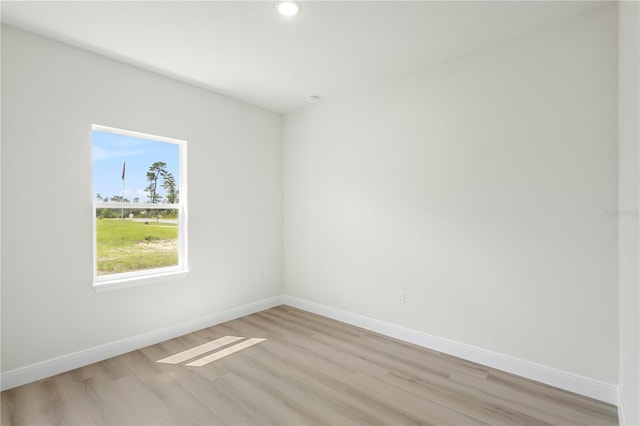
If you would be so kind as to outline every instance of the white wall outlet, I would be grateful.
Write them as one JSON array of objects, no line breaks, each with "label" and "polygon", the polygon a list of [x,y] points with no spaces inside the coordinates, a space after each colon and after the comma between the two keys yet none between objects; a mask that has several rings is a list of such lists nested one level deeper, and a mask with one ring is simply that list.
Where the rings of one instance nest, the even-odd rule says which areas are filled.
[{"label": "white wall outlet", "polygon": [[402,291],[398,291],[396,295],[396,302],[399,304],[404,304],[405,302],[405,293]]},{"label": "white wall outlet", "polygon": [[262,274],[261,272],[257,272],[255,276],[255,282],[257,283],[261,283],[262,281]]}]

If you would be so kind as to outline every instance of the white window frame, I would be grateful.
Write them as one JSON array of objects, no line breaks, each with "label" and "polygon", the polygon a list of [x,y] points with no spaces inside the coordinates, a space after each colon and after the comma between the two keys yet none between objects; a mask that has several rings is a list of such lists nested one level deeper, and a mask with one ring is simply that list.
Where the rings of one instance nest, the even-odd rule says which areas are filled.
[{"label": "white window frame", "polygon": [[[92,206],[93,240],[93,281],[92,286],[95,291],[105,291],[151,284],[184,277],[189,272],[188,263],[188,246],[187,241],[188,237],[187,194],[187,164],[186,141],[111,127],[93,124],[91,130],[150,140],[150,141],[177,144],[179,148],[179,202],[174,204],[162,203],[139,203],[101,202],[93,201]],[[98,208],[157,209],[178,209],[178,265],[174,266],[97,276],[97,255],[96,212]]]}]

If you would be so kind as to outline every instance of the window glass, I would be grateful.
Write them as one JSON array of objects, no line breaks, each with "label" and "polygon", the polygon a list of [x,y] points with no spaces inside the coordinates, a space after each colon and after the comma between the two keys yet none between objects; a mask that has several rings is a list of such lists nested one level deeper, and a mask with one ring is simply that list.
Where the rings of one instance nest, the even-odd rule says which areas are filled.
[{"label": "window glass", "polygon": [[103,282],[115,279],[137,278],[184,270],[186,263],[186,212],[184,200],[186,193],[183,176],[186,176],[184,169],[185,142],[172,139],[94,125],[92,131],[93,167],[93,186],[95,225],[94,240],[94,282]]}]

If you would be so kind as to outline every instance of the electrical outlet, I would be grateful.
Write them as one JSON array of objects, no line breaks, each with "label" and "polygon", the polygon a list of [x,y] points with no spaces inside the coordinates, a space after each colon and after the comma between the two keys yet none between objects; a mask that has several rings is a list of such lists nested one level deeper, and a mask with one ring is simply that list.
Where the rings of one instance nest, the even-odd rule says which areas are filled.
[{"label": "electrical outlet", "polygon": [[398,291],[396,295],[396,300],[398,304],[404,304],[405,302],[405,293],[402,291]]},{"label": "electrical outlet", "polygon": [[257,283],[261,283],[262,281],[262,274],[261,272],[257,272],[255,276],[255,282]]}]

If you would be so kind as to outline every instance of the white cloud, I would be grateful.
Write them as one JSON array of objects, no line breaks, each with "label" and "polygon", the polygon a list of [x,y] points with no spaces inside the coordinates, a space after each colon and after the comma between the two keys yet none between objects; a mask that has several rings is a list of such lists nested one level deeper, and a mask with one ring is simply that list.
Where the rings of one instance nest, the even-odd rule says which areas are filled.
[{"label": "white cloud", "polygon": [[118,150],[106,149],[102,147],[98,146],[93,146],[92,151],[93,161],[96,162],[116,158],[125,158],[133,156],[140,155],[146,152],[142,150]]}]

